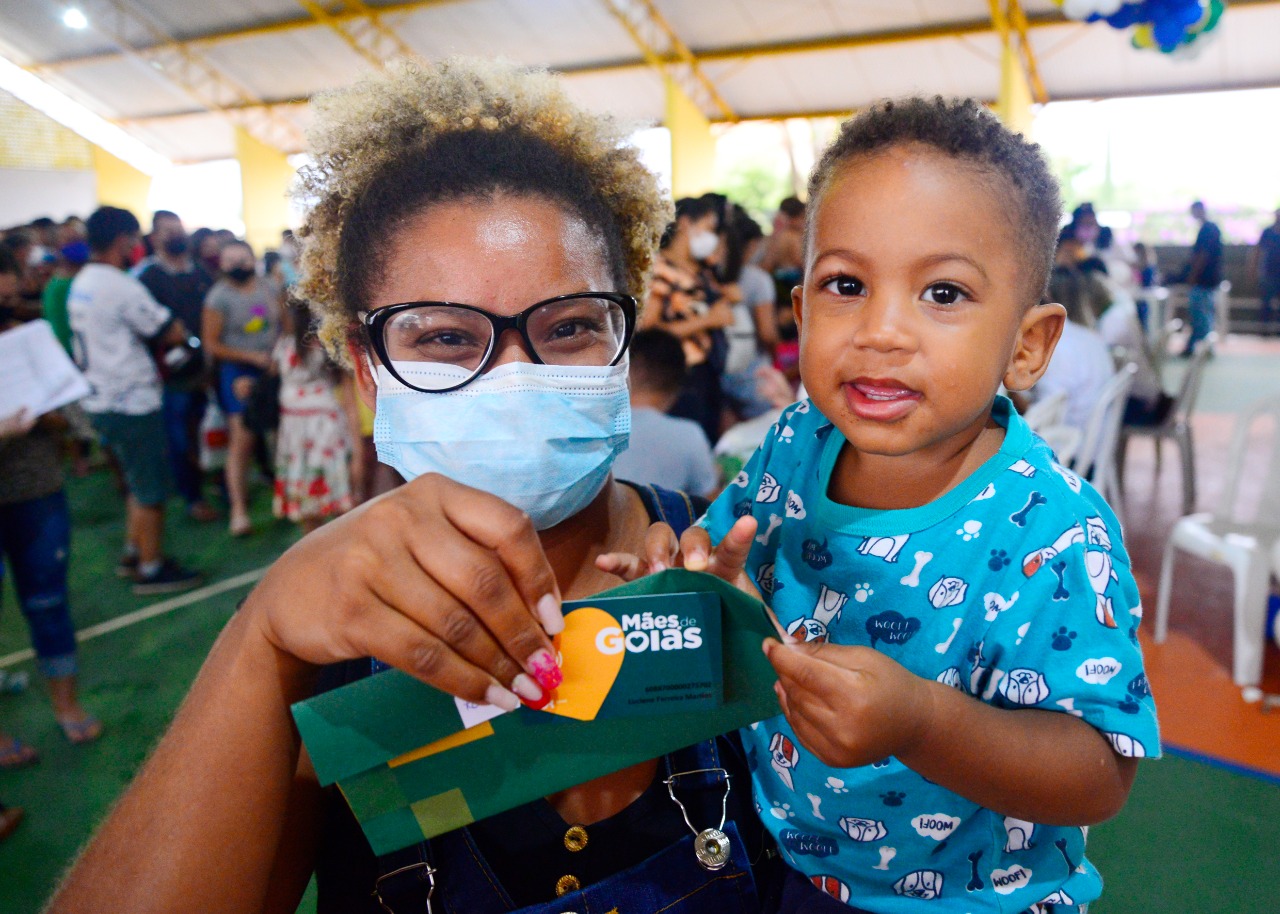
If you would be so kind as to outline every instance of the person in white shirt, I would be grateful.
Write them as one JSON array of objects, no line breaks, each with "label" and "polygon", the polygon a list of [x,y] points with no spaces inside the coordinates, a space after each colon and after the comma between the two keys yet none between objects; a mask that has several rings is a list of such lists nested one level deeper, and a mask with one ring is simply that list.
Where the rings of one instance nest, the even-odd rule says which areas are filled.
[{"label": "person in white shirt", "polygon": [[687,369],[682,345],[679,339],[664,330],[653,328],[635,333],[630,350],[630,377],[631,431],[629,447],[614,461],[615,478],[642,484],[654,484],[696,495],[713,496],[719,488],[719,476],[710,446],[698,422],[666,414],[679,396]]},{"label": "person in white shirt", "polygon": [[1067,318],[1060,339],[1047,368],[1031,392],[1033,401],[1049,397],[1061,391],[1066,393],[1067,401],[1064,423],[1085,432],[1091,412],[1099,400],[1103,389],[1115,372],[1115,365],[1107,343],[1099,333],[1087,325],[1096,302],[1105,297],[1105,293],[1088,274],[1081,272],[1071,261],[1072,253],[1064,243],[1060,248],[1059,260],[1051,275],[1047,300],[1061,303],[1067,310]]},{"label": "person in white shirt", "polygon": [[87,223],[91,260],[77,275],[70,288],[68,304],[74,355],[93,390],[81,403],[98,434],[119,461],[129,491],[125,548],[116,573],[134,579],[134,593],[149,594],[177,591],[195,586],[201,576],[162,555],[164,504],[169,492],[165,431],[162,416],[162,384],[150,348],[175,346],[189,338],[188,330],[127,271],[140,244],[140,224],[130,211],[104,206],[93,213]]}]

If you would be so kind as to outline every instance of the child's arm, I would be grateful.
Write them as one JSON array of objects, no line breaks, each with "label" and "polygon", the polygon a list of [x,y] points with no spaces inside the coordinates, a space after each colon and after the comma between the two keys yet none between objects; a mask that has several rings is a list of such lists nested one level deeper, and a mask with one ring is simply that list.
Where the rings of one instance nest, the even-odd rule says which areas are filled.
[{"label": "child's arm", "polygon": [[1008,710],[995,707],[948,686],[915,675],[873,648],[824,644],[789,644],[767,641],[764,649],[779,676],[777,690],[786,717],[802,743],[828,766],[845,768],[865,765],[892,755],[923,776],[960,795],[1004,815],[1051,825],[1088,825],[1113,817],[1125,802],[1136,771],[1136,760],[1117,755],[1099,731],[1069,714],[1031,709]]}]

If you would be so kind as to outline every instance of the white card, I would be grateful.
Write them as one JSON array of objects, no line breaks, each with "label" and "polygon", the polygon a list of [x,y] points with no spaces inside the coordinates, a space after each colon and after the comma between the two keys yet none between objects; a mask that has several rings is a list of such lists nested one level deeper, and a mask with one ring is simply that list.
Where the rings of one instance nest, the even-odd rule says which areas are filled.
[{"label": "white card", "polygon": [[508,712],[497,706],[489,704],[480,704],[466,701],[455,696],[454,700],[465,728],[470,728]]}]

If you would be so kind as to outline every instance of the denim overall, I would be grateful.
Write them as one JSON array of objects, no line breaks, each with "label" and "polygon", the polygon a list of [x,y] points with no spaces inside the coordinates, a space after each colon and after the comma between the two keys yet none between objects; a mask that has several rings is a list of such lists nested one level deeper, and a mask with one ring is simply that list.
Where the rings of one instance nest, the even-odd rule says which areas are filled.
[{"label": "denim overall", "polygon": [[[545,903],[516,908],[464,828],[406,850],[379,859],[378,896],[383,909],[394,914],[594,914],[708,914],[755,914],[761,909],[744,842],[733,821],[723,821],[722,830],[730,840],[729,857],[722,868],[711,872],[697,862],[692,833],[633,867]],[[716,827],[722,820],[726,784],[714,739],[674,752],[663,759],[666,778],[685,772],[700,772],[679,777],[674,791],[694,828]],[[732,789],[750,789],[750,784],[740,784]]]}]

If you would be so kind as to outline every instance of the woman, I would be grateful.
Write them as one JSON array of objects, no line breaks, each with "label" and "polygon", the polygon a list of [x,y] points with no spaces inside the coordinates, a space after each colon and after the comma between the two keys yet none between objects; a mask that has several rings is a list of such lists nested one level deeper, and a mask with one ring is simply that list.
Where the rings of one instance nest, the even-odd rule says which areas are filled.
[{"label": "woman", "polygon": [[[3,560],[7,560],[19,604],[31,635],[39,670],[46,682],[55,718],[66,739],[76,745],[90,742],[100,737],[104,725],[80,703],[77,686],[78,662],[74,630],[69,608],[67,578],[70,543],[71,519],[64,488],[61,436],[68,423],[56,412],[36,418],[23,411],[0,419],[0,585],[5,575]],[[14,769],[36,763],[40,757],[35,748],[0,730],[0,769]],[[19,293],[20,266],[7,250],[0,249],[0,309],[6,308]],[[16,325],[0,316],[0,332]],[[0,812],[0,832],[12,815]]]},{"label": "woman", "polygon": [[[411,481],[307,536],[276,562],[221,635],[168,735],[73,871],[50,910],[176,911],[197,898],[207,911],[293,910],[318,859],[321,910],[378,911],[372,891],[390,892],[339,795],[318,788],[289,716],[289,704],[314,693],[321,666],[374,656],[463,699],[514,708],[520,699],[536,705],[559,676],[549,638],[563,629],[560,601],[590,595],[619,582],[593,564],[601,553],[640,548],[651,516],[637,490],[613,482],[608,467],[626,439],[625,349],[633,324],[631,295],[641,295],[666,212],[653,178],[612,123],[575,110],[552,78],[492,64],[455,61],[428,68],[405,66],[319,100],[303,194],[312,201],[299,292],[319,312],[321,339],[354,368],[361,397],[376,409],[379,455]],[[568,822],[590,835],[581,852],[604,882],[627,879],[662,846],[688,835],[652,760],[515,811],[517,830],[472,826],[451,838],[474,865],[471,877],[443,865],[434,891],[438,911],[549,910],[565,873],[527,861],[561,861]],[[754,911],[743,871],[670,887],[675,894],[651,909]],[[576,425],[574,449],[556,452],[567,422]],[[553,910],[574,910],[576,892],[568,891]],[[744,786],[736,786],[729,807],[747,800]]]},{"label": "woman", "polygon": [[688,370],[684,389],[669,414],[698,422],[711,444],[720,434],[722,400],[720,378],[724,368],[726,343],[723,330],[734,323],[732,303],[715,282],[707,263],[715,256],[720,243],[716,200],[709,197],[684,198],[676,203],[676,217],[664,233],[648,301],[641,324],[644,329],[656,327],[671,333],[683,342]]},{"label": "woman", "polygon": [[201,335],[203,348],[218,364],[218,390],[220,403],[228,418],[229,439],[225,475],[230,511],[229,529],[232,536],[244,536],[253,531],[248,511],[247,474],[256,444],[255,435],[244,422],[245,400],[254,382],[270,367],[283,303],[283,287],[274,281],[257,275],[253,249],[246,242],[234,241],[224,245],[219,256],[222,276],[206,295]]}]

